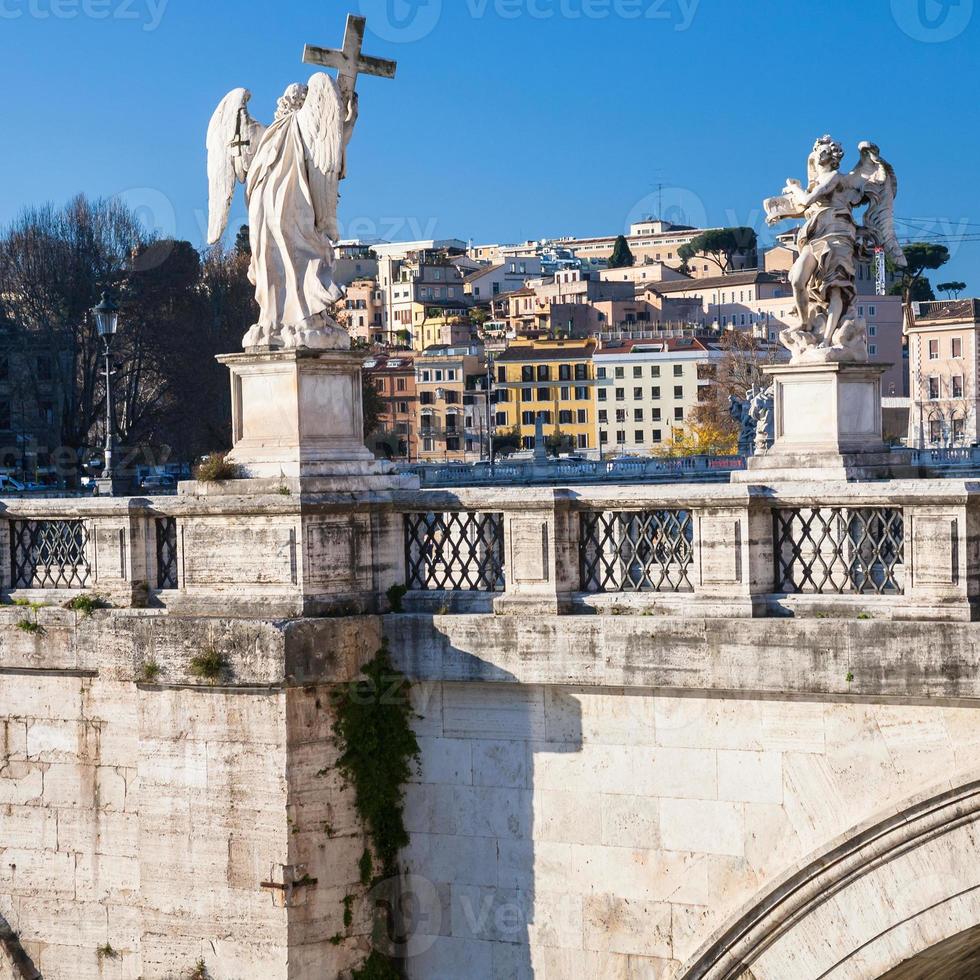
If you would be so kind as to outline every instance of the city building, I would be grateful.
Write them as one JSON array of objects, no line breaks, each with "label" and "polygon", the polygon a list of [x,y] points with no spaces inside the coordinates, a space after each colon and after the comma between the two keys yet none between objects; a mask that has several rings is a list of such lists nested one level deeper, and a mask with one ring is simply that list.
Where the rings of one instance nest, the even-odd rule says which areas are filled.
[{"label": "city building", "polygon": [[382,317],[382,293],[375,278],[360,278],[351,282],[347,287],[344,298],[341,302],[345,323],[352,338],[367,344],[390,344],[393,340],[384,327]]},{"label": "city building", "polygon": [[412,316],[411,339],[413,349],[420,352],[438,346],[448,346],[453,347],[476,340],[474,324],[469,319],[469,304],[460,300],[429,299],[422,302],[416,301],[412,306]]},{"label": "city building", "polygon": [[335,264],[331,274],[333,280],[338,286],[345,287],[357,280],[368,279],[376,279],[378,272],[378,259],[372,245],[358,241],[341,241],[335,248]]},{"label": "city building", "polygon": [[413,326],[425,319],[425,311],[418,305],[432,301],[455,301],[459,307],[466,307],[463,272],[451,262],[446,251],[420,251],[401,258],[382,256],[379,262],[378,284],[381,295],[383,329],[405,343],[411,344],[417,351],[427,346],[413,335]]},{"label": "city building", "polygon": [[628,341],[604,344],[594,355],[596,418],[595,443],[605,451],[635,454],[649,454],[684,437],[691,411],[710,396],[718,365],[727,354],[717,345],[692,336],[650,341]]},{"label": "city building", "polygon": [[465,292],[476,302],[486,302],[493,298],[522,288],[528,280],[541,275],[541,260],[535,256],[526,258],[507,258],[495,264],[488,265],[471,272],[465,279]]},{"label": "city building", "polygon": [[597,346],[596,341],[556,340],[522,341],[518,340],[496,357],[496,404],[495,423],[497,431],[515,431],[523,449],[533,449],[538,418],[543,419],[545,436],[563,438],[565,447],[581,451],[595,448],[594,379],[592,358]]},{"label": "city building", "polygon": [[457,345],[442,345],[429,348],[415,355],[415,379],[418,396],[418,417],[419,459],[425,461],[454,461],[463,462],[479,460],[485,452],[489,439],[487,404],[487,370],[483,349],[478,343]]},{"label": "city building", "polygon": [[368,437],[369,446],[379,458],[391,458],[416,459],[418,454],[418,401],[413,357],[407,352],[392,352],[388,354],[378,354],[366,360],[364,364],[365,377],[374,385],[384,405],[378,428]]},{"label": "city building", "polygon": [[940,448],[977,445],[979,441],[977,424],[978,392],[977,376],[980,328],[980,299],[950,300],[918,303],[914,325],[909,328],[909,350],[911,401],[908,444],[915,448]]}]

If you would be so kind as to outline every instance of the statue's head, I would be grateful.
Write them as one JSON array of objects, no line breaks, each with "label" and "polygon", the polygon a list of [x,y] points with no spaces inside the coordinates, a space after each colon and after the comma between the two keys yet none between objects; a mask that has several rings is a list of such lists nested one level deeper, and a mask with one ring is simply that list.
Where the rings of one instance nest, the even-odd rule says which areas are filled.
[{"label": "statue's head", "polygon": [[278,101],[276,115],[277,120],[297,111],[303,107],[308,93],[308,85],[295,83],[289,85],[282,97]]},{"label": "statue's head", "polygon": [[829,135],[824,135],[815,142],[813,150],[814,157],[820,165],[834,169],[839,169],[844,155],[844,150],[842,144],[835,140]]}]

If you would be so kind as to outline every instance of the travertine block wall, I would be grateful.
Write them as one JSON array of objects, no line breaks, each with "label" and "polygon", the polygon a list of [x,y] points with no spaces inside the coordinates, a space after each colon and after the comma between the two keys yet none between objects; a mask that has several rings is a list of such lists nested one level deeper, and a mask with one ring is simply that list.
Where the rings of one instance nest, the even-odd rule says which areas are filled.
[{"label": "travertine block wall", "polygon": [[[355,889],[364,839],[347,791],[336,776],[328,678],[346,680],[362,655],[377,646],[377,625],[371,620],[288,624],[183,619],[148,613],[98,613],[88,620],[55,608],[38,612],[46,632],[32,637],[9,623],[0,630],[0,912],[45,980],[185,978],[202,958],[213,980],[280,980],[335,975],[362,956],[367,928],[361,921],[337,947],[328,940],[343,929],[343,897]],[[206,645],[227,657],[226,675],[214,687],[189,675],[188,661]],[[154,685],[138,682],[140,667],[151,656],[162,670]],[[0,978],[12,966],[0,948]],[[0,618],[24,615],[8,609]],[[107,944],[113,955],[98,956]]]},{"label": "travertine block wall", "polygon": [[422,980],[499,976],[542,980],[663,978],[673,976],[706,939],[746,903],[800,861],[859,824],[975,767],[980,743],[980,710],[973,708],[661,694],[651,690],[482,683],[436,683],[419,688],[419,733],[424,749],[424,771],[409,792],[408,812],[413,841],[406,856],[418,896],[430,903],[408,964],[410,976]]}]

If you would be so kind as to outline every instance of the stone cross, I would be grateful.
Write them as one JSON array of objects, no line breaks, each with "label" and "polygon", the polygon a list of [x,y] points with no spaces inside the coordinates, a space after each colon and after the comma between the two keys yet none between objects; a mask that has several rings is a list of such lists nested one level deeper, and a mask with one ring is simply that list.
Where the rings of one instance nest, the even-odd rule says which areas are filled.
[{"label": "stone cross", "polygon": [[338,70],[338,83],[344,96],[349,99],[354,93],[358,74],[362,73],[390,79],[394,79],[397,66],[396,62],[363,55],[362,50],[366,21],[365,17],[348,14],[343,48],[339,50],[329,49],[309,45],[305,46],[303,58],[304,63],[334,68]]}]

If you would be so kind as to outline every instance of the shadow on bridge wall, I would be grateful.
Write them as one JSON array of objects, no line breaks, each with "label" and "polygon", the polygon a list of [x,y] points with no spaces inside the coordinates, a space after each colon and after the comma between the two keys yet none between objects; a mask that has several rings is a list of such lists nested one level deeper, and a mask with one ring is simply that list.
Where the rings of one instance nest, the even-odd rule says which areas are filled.
[{"label": "shadow on bridge wall", "polygon": [[[458,980],[462,977],[505,977],[509,980],[530,980],[535,974],[529,945],[544,932],[558,931],[581,913],[567,889],[539,889],[537,874],[548,867],[548,853],[539,853],[535,824],[535,757],[543,753],[576,753],[581,750],[582,730],[579,701],[538,685],[519,685],[513,675],[454,646],[430,617],[419,617],[408,627],[427,642],[406,643],[402,652],[392,649],[400,667],[413,678],[419,740],[423,750],[421,775],[407,792],[406,819],[412,840],[402,859],[407,872],[402,904],[408,941],[402,952],[410,980]],[[424,660],[417,654],[421,649],[429,652]]]}]

